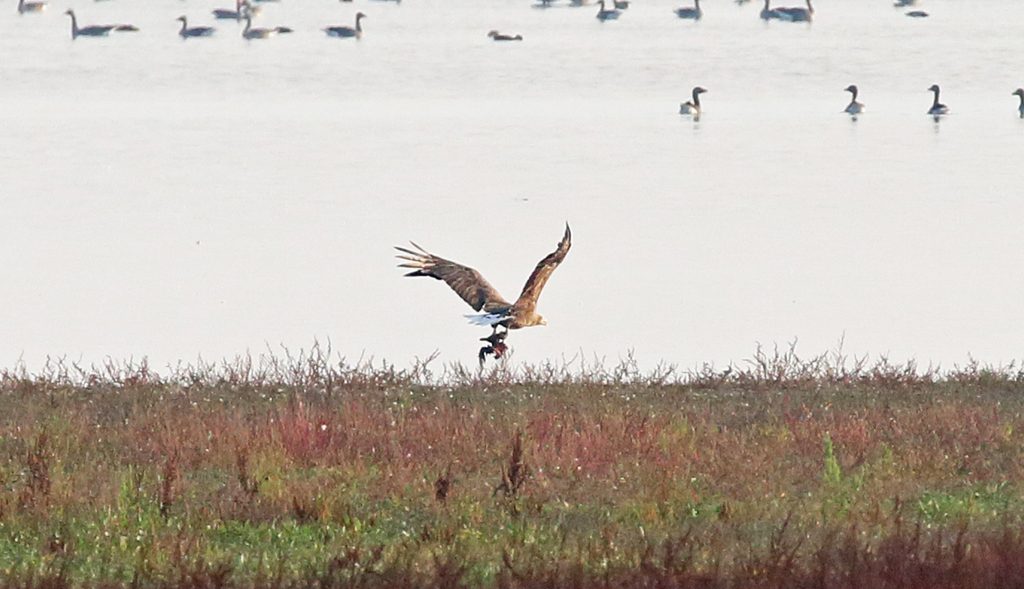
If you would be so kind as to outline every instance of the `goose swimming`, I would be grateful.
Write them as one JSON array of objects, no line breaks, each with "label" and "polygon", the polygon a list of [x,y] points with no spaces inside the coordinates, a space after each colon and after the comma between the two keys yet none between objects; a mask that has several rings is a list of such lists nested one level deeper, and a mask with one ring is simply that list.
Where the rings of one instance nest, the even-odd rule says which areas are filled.
[{"label": "goose swimming", "polygon": [[811,22],[813,18],[814,10],[810,0],[806,0],[806,8],[800,7],[779,8],[774,10],[780,13],[779,19],[791,22]]},{"label": "goose swimming", "polygon": [[782,19],[782,13],[775,9],[770,9],[770,0],[764,0],[764,7],[760,13],[760,19],[767,21],[773,19]]},{"label": "goose swimming", "polygon": [[367,16],[363,12],[358,12],[355,17],[355,26],[353,27],[338,25],[340,26],[331,26],[323,29],[328,36],[342,38],[361,38],[362,34],[361,20]]},{"label": "goose swimming", "polygon": [[291,33],[292,29],[285,27],[263,28],[252,28],[251,26],[252,18],[250,14],[245,17],[246,22],[246,26],[242,32],[242,37],[246,39],[265,39],[284,33]]},{"label": "goose swimming", "polygon": [[948,114],[949,110],[947,106],[939,102],[940,90],[939,85],[934,84],[927,90],[934,93],[933,103],[927,114],[931,115],[937,119],[940,116]]},{"label": "goose swimming", "polygon": [[1019,111],[1020,118],[1024,119],[1024,88],[1018,88],[1011,94],[1020,97],[1020,104],[1018,108],[1018,113]]},{"label": "goose swimming", "polygon": [[693,88],[691,101],[688,101],[680,104],[679,114],[684,115],[692,115],[695,117],[699,117],[701,113],[700,95],[708,91],[702,87],[698,86]]},{"label": "goose swimming", "polygon": [[496,30],[493,30],[488,33],[488,37],[495,41],[519,41],[523,40],[522,34],[511,35],[503,34]]},{"label": "goose swimming", "polygon": [[[138,30],[130,25],[93,25],[80,28],[77,23],[77,19],[73,10],[69,9],[64,12],[71,17],[72,27],[72,39],[76,39],[80,36],[95,37],[103,37],[108,36],[111,31],[118,30]],[[122,27],[132,27],[131,29]]]},{"label": "goose swimming", "polygon": [[605,0],[600,0],[599,3],[600,8],[596,16],[597,19],[601,21],[614,20],[618,19],[621,14],[621,11],[617,9],[613,9],[609,10],[605,8]]},{"label": "goose swimming", "polygon": [[684,19],[701,20],[703,12],[700,6],[700,0],[694,0],[694,7],[682,7],[675,9],[675,13],[679,18]]},{"label": "goose swimming", "polygon": [[236,6],[234,10],[224,9],[216,9],[211,12],[216,19],[225,20],[235,20],[240,22],[245,19],[246,15],[257,16],[261,11],[260,7],[253,7],[248,0],[236,0]]},{"label": "goose swimming", "polygon": [[844,89],[852,94],[851,101],[844,111],[845,112],[852,115],[855,120],[856,116],[864,112],[864,105],[857,101],[858,93],[858,89],[856,85],[851,85]]},{"label": "goose swimming", "polygon": [[40,1],[33,1],[19,0],[17,8],[19,14],[32,13],[36,13],[44,11],[48,3]]},{"label": "goose swimming", "polygon": [[215,33],[215,29],[213,27],[201,26],[188,28],[187,19],[184,15],[175,19],[182,23],[178,33],[182,38],[203,37],[207,37],[211,36]]}]

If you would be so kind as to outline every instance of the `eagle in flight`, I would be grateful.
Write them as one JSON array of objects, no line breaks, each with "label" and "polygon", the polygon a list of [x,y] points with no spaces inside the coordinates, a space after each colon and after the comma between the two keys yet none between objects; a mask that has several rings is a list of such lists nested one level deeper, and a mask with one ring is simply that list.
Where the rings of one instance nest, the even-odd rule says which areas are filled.
[{"label": "eagle in flight", "polygon": [[[527,280],[520,295],[514,303],[507,302],[498,292],[477,270],[429,253],[414,242],[410,242],[417,251],[395,246],[400,253],[396,256],[404,261],[398,267],[414,269],[404,275],[408,277],[427,276],[438,280],[442,280],[479,314],[466,316],[474,324],[492,326],[492,335],[480,339],[491,344],[480,350],[479,358],[482,363],[488,353],[500,358],[507,350],[504,340],[510,330],[547,324],[545,319],[536,312],[537,301],[551,274],[565,258],[571,246],[571,232],[567,223],[564,235],[554,251],[539,262]],[[503,331],[498,332],[498,327],[504,327]]]}]

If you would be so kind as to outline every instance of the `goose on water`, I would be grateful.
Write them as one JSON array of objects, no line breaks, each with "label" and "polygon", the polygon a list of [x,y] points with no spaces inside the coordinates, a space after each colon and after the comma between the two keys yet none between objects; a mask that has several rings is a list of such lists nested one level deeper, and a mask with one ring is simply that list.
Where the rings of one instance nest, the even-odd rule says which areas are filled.
[{"label": "goose on water", "polygon": [[700,0],[694,0],[694,7],[683,7],[675,9],[675,13],[679,18],[684,19],[701,20],[703,13],[700,4]]},{"label": "goose on water", "polygon": [[600,8],[596,16],[597,19],[603,21],[618,19],[621,14],[621,11],[617,9],[605,9],[605,0],[600,0],[599,3]]},{"label": "goose on water", "polygon": [[184,15],[175,19],[182,23],[178,34],[183,38],[202,37],[207,37],[211,36],[215,33],[215,29],[213,27],[201,26],[188,28],[187,19]]},{"label": "goose on water", "polygon": [[523,39],[522,35],[520,34],[513,35],[503,34],[496,30],[493,30],[488,33],[488,37],[495,41],[522,41]]},{"label": "goose on water", "polygon": [[684,115],[692,115],[695,117],[699,117],[701,113],[700,95],[707,92],[705,88],[698,86],[693,88],[691,101],[688,101],[680,104],[679,114]]},{"label": "goose on water", "polygon": [[367,16],[363,12],[358,12],[355,17],[355,26],[351,27],[342,25],[327,27],[323,29],[328,36],[342,38],[361,38],[362,34],[361,20]]},{"label": "goose on water", "polygon": [[779,19],[791,22],[811,22],[813,18],[814,10],[810,0],[806,0],[806,8],[802,7],[786,7],[774,9],[780,14]]},{"label": "goose on water", "polygon": [[46,9],[47,3],[42,1],[33,1],[19,0],[17,8],[19,14],[32,13],[36,13],[44,11]]},{"label": "goose on water", "polygon": [[291,33],[292,29],[285,27],[263,28],[254,28],[251,26],[252,20],[251,14],[245,17],[246,22],[246,26],[242,32],[242,37],[246,39],[264,39],[272,37],[282,33]]},{"label": "goose on water", "polygon": [[852,94],[851,101],[843,111],[853,116],[854,120],[860,114],[864,112],[864,105],[857,101],[858,93],[858,89],[856,85],[850,85],[844,90]]},{"label": "goose on water", "polygon": [[1010,95],[1018,96],[1020,99],[1020,103],[1018,109],[1019,114],[1020,118],[1024,119],[1024,88],[1018,88]]},{"label": "goose on water", "polygon": [[260,7],[253,7],[248,0],[236,0],[234,10],[226,9],[216,9],[211,12],[216,19],[243,21],[247,15],[257,16],[260,11]]},{"label": "goose on water", "polygon": [[927,114],[931,115],[937,119],[940,116],[948,114],[949,110],[947,106],[939,102],[940,89],[937,84],[934,84],[927,90],[934,93],[933,103]]},{"label": "goose on water", "polygon": [[111,31],[138,31],[138,28],[133,25],[126,24],[112,25],[93,25],[80,28],[77,23],[77,19],[73,10],[69,9],[64,12],[71,17],[72,27],[72,39],[76,39],[80,36],[95,37],[99,37],[108,36]]},{"label": "goose on water", "polygon": [[767,21],[773,19],[782,19],[782,13],[778,10],[770,8],[770,0],[764,0],[764,7],[760,13],[760,19]]}]

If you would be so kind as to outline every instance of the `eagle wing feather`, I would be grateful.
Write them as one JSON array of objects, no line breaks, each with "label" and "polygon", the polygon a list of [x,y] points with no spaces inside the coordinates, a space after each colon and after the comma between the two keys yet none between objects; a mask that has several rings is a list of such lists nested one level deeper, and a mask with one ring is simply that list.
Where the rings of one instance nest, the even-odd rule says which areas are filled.
[{"label": "eagle wing feather", "polygon": [[521,293],[514,306],[520,310],[533,312],[536,307],[538,298],[552,273],[565,258],[571,246],[571,232],[567,222],[563,237],[557,246],[556,250],[541,260],[537,265],[526,282]]},{"label": "eagle wing feather", "polygon": [[491,313],[507,311],[511,306],[485,278],[476,269],[431,254],[415,243],[410,242],[416,251],[397,246],[394,248],[403,253],[395,256],[406,261],[398,266],[414,270],[404,275],[410,277],[425,276],[444,281],[448,286],[476,311]]}]

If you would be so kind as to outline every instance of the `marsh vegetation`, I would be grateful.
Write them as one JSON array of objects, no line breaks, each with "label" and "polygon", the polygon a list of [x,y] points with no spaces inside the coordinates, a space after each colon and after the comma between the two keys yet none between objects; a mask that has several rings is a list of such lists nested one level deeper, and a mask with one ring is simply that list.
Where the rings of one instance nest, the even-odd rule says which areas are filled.
[{"label": "marsh vegetation", "polygon": [[351,364],[316,346],[310,351],[153,371],[144,361],[81,367],[56,359],[35,374],[16,368],[0,375],[0,583],[12,587],[385,587],[1012,587],[1024,583],[1024,373],[1017,367],[986,368],[973,363],[946,371],[829,355],[802,360],[791,350],[757,350],[749,362],[724,369],[640,371],[629,358],[612,368],[601,363],[474,369],[422,362],[408,369],[370,362]]}]

